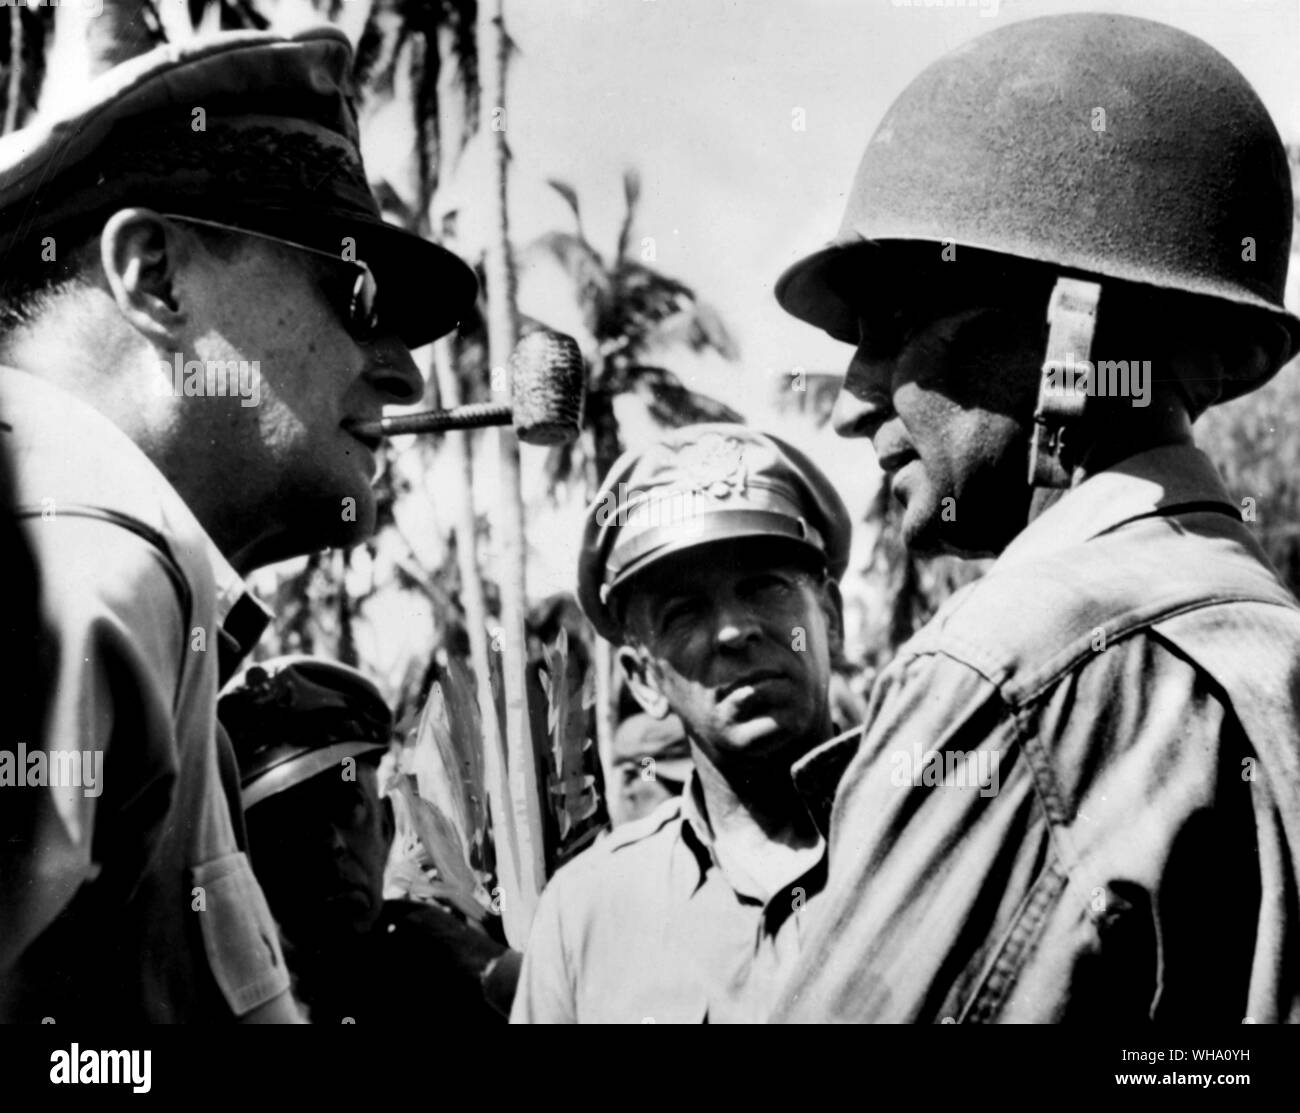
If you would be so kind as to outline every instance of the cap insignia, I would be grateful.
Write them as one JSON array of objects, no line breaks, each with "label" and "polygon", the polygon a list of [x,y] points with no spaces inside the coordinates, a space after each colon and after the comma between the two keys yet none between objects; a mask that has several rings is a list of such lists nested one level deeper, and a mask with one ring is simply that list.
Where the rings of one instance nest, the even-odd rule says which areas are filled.
[{"label": "cap insignia", "polygon": [[691,490],[703,493],[714,499],[744,496],[748,476],[744,458],[744,445],[737,438],[711,434],[681,448],[677,456],[675,479]]}]

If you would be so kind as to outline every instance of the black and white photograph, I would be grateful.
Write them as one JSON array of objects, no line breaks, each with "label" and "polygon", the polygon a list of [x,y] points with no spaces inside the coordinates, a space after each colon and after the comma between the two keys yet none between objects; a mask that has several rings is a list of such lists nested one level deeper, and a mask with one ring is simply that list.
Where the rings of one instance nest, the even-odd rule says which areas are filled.
[{"label": "black and white photograph", "polygon": [[[1294,1059],[1268,1030],[1300,1021],[1300,5],[1289,0],[4,0],[0,34],[0,477],[5,707],[0,726],[0,1062],[28,1096],[251,1092],[240,1073],[286,1070],[327,1098],[336,1056],[408,1076],[403,1095],[472,1054],[539,1097],[565,1051],[512,1025],[643,1025],[619,1056],[664,1056],[651,1024],[878,1025],[869,1071],[942,1047],[934,1092],[1011,1055],[1036,1081],[1098,1095],[1265,1089]],[[784,1054],[797,1075],[825,1037],[794,1032]],[[997,1035],[920,1035],[919,1025],[998,1025]],[[602,1069],[574,1064],[574,1092],[606,1089]],[[299,1033],[235,1034],[241,1024],[309,1025]]]}]

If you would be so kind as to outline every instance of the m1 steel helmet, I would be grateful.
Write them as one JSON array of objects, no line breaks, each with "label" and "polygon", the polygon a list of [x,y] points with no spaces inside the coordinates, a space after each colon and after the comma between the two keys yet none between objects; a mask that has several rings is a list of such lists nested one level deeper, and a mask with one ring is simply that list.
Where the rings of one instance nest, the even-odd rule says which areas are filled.
[{"label": "m1 steel helmet", "polygon": [[[777,282],[777,298],[788,311],[846,342],[858,343],[858,306],[887,253],[863,250],[864,245],[925,242],[983,250],[1161,290],[1201,295],[1259,311],[1279,323],[1289,338],[1288,357],[1300,347],[1300,321],[1283,308],[1292,233],[1292,193],[1286,152],[1273,122],[1250,84],[1224,56],[1193,35],[1150,20],[1110,14],[1074,14],[1030,19],[985,34],[928,66],[896,99],[872,137],[860,164],[839,233],[830,245],[793,265]],[[1225,384],[1224,398],[1258,386],[1259,380]]]}]

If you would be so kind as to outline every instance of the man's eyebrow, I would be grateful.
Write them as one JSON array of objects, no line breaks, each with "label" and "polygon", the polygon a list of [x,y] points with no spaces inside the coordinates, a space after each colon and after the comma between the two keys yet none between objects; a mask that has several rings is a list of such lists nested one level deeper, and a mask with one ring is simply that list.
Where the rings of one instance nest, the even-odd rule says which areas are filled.
[{"label": "man's eyebrow", "polygon": [[657,595],[653,607],[652,614],[661,614],[671,608],[688,602],[697,597],[698,593],[677,589],[670,592],[664,592]]}]

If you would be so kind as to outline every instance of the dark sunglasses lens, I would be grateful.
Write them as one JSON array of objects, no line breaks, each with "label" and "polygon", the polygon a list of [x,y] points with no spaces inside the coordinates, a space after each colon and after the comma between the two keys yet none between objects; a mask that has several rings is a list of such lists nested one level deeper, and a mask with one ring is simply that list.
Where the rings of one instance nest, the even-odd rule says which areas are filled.
[{"label": "dark sunglasses lens", "polygon": [[371,271],[364,263],[358,263],[359,269],[353,288],[349,308],[349,321],[354,332],[359,336],[371,336],[378,330],[377,297],[377,284]]}]

